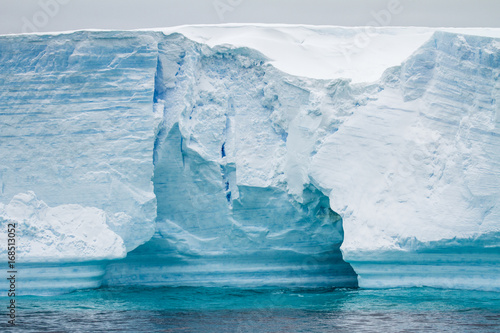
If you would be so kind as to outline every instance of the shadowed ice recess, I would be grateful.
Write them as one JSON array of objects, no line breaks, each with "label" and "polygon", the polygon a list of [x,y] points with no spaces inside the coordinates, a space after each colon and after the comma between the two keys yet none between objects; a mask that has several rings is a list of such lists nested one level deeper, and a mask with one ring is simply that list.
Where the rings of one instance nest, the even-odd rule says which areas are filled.
[{"label": "shadowed ice recess", "polygon": [[[499,110],[500,41],[496,38],[436,32],[412,54],[386,70],[378,81],[356,84],[345,78],[319,79],[294,76],[278,69],[263,51],[228,45],[209,46],[176,33],[99,31],[49,35],[3,36],[0,40],[0,223],[3,231],[9,221],[17,223],[19,293],[45,295],[87,288],[139,285],[169,286],[296,287],[400,287],[425,286],[499,291],[500,145]],[[352,42],[357,29],[269,29],[291,43],[298,43],[297,34],[304,34],[302,43],[326,36]],[[380,29],[375,39],[399,38],[397,30]]]}]

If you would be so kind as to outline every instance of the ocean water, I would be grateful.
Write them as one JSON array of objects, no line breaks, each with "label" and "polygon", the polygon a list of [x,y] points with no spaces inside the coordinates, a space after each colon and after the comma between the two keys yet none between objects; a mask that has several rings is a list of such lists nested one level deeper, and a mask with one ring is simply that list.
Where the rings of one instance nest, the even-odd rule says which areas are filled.
[{"label": "ocean water", "polygon": [[[0,332],[212,332],[216,333],[227,332],[500,332],[500,293],[489,292],[419,288],[372,290],[364,289],[275,289],[271,288],[254,290],[227,288],[165,288],[123,287],[80,291],[64,295],[48,297],[38,297],[26,296],[17,298],[16,328],[8,327],[6,312],[0,325]],[[0,304],[8,305],[8,298],[0,297]]]}]

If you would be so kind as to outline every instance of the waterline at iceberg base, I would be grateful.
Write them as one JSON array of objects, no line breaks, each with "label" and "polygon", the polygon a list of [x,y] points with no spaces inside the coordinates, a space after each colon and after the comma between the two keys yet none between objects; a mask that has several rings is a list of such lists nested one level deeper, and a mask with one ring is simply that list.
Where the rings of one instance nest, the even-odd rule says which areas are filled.
[{"label": "waterline at iceberg base", "polygon": [[376,332],[426,331],[453,332],[497,332],[500,325],[498,293],[493,292],[422,288],[386,289],[305,289],[261,288],[257,289],[196,287],[144,287],[125,286],[76,291],[72,293],[46,297],[26,296],[19,298],[23,305],[20,318],[15,330],[11,330],[1,321],[0,326],[4,332],[22,332],[32,333],[58,331],[69,332],[79,331],[88,332],[157,332],[174,331],[227,333],[244,332],[351,332],[363,331]]},{"label": "waterline at iceberg base", "polygon": [[[293,287],[402,287],[422,286],[500,291],[499,250],[500,135],[498,111],[500,60],[499,36],[478,36],[427,29],[379,28],[372,45],[393,38],[395,44],[413,34],[424,41],[379,74],[379,79],[354,82],[340,75],[330,79],[298,76],[286,72],[279,58],[271,59],[265,48],[232,45],[221,40],[214,46],[194,27],[185,31],[79,32],[55,35],[4,36],[0,38],[0,220],[4,231],[8,223],[17,223],[19,294],[46,295],[87,288],[139,285],[170,286]],[[359,31],[354,28],[274,28],[257,26],[249,30],[257,39],[260,33],[295,44],[330,38],[330,44],[352,42]],[[329,52],[335,61],[343,61],[343,53]],[[215,37],[224,27],[213,27]]]}]

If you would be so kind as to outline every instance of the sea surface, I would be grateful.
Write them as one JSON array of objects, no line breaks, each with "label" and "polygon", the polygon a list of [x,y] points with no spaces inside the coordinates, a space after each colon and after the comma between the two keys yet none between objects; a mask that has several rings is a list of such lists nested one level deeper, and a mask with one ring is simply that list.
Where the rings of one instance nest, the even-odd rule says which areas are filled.
[{"label": "sea surface", "polygon": [[463,332],[500,332],[500,293],[476,291],[448,290],[424,288],[390,289],[375,290],[365,289],[262,289],[254,290],[227,288],[196,288],[192,287],[166,288],[123,287],[80,291],[60,296],[42,297],[17,297],[16,320],[17,324],[15,328],[8,326],[5,308],[9,301],[8,297],[0,297],[3,319],[0,325],[0,332],[201,332],[205,333],[240,332]]}]

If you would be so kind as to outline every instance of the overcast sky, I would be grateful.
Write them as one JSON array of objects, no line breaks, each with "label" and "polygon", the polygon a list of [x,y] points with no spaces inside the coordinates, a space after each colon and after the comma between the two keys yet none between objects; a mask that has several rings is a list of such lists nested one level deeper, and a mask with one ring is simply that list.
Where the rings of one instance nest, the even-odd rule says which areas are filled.
[{"label": "overcast sky", "polygon": [[58,31],[90,28],[105,29],[130,29],[163,27],[187,24],[251,23],[278,23],[357,26],[366,25],[469,27],[500,27],[500,1],[496,0],[0,0],[0,34],[40,31]]}]

